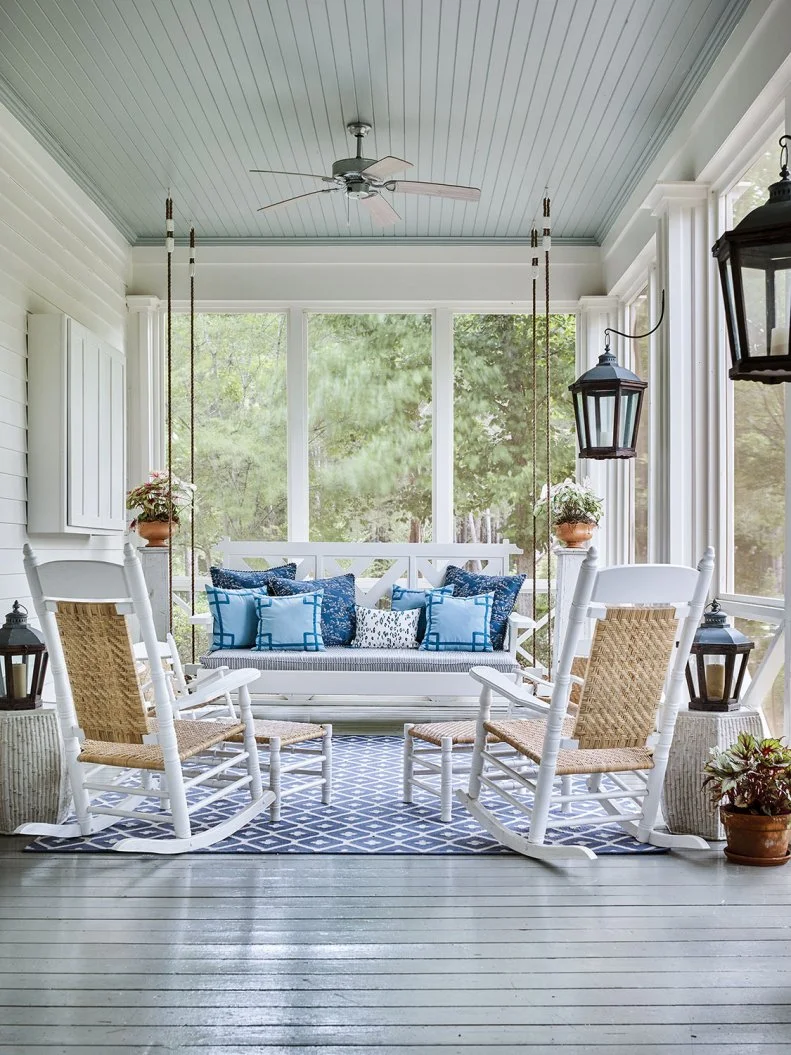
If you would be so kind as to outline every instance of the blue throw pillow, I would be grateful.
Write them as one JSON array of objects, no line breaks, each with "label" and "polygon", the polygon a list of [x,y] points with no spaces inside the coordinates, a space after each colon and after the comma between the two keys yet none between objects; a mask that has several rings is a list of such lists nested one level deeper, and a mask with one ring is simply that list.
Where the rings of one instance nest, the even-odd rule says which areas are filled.
[{"label": "blue throw pillow", "polygon": [[470,572],[456,566],[450,565],[446,568],[445,585],[454,585],[454,597],[468,597],[493,592],[494,597],[491,620],[491,635],[493,649],[499,651],[503,649],[508,625],[508,620],[514,608],[518,595],[526,576],[522,575],[498,576]]},{"label": "blue throw pillow", "polygon": [[491,617],[494,593],[479,594],[471,597],[458,597],[446,595],[438,591],[431,591],[427,598],[427,630],[420,649],[432,651],[458,651],[491,652],[493,648],[490,632]]},{"label": "blue throw pillow", "polygon": [[[421,609],[418,622],[417,633],[417,641],[421,642],[425,636],[426,628],[426,606],[428,593],[435,591],[419,589],[409,589],[396,584],[392,586],[391,603],[392,610],[401,611],[413,610],[417,608]],[[436,591],[448,595],[452,595],[454,591],[452,586],[443,586]]]},{"label": "blue throw pillow", "polygon": [[275,596],[289,596],[323,589],[324,593],[321,609],[321,630],[325,646],[346,646],[351,644],[356,632],[355,605],[355,579],[353,574],[349,573],[337,577],[304,581],[292,581],[282,578],[275,578],[269,584],[269,593]]},{"label": "blue throw pillow", "polygon": [[285,578],[294,580],[297,566],[294,562],[285,565],[263,570],[235,569],[229,569],[222,567],[210,567],[210,573],[212,585],[226,590],[237,589],[258,589],[266,586],[274,578]]},{"label": "blue throw pillow", "polygon": [[315,652],[325,650],[321,632],[321,614],[324,591],[320,589],[313,592],[281,597],[268,595],[256,597],[255,604],[258,616],[258,626],[254,648],[258,651],[281,650]]},{"label": "blue throw pillow", "polygon": [[255,599],[266,594],[266,589],[240,589],[226,590],[206,585],[209,610],[213,618],[213,634],[211,650],[230,648],[242,649],[253,647],[258,621],[258,617],[255,606]]}]

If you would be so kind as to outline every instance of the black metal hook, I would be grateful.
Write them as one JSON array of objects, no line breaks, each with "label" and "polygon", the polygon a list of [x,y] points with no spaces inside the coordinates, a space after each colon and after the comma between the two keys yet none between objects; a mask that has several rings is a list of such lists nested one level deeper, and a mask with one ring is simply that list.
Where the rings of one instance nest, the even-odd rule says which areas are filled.
[{"label": "black metal hook", "polygon": [[791,141],[791,136],[787,135],[782,135],[779,140],[779,144],[781,149],[780,157],[781,171],[780,175],[782,179],[788,178],[789,174],[788,167],[788,159],[789,155],[787,142]]},{"label": "black metal hook", "polygon": [[[665,309],[665,292],[663,288],[661,295],[661,306],[659,319],[655,326],[644,334],[629,334],[613,328],[606,328],[604,332],[605,344],[605,353],[610,352],[610,334],[613,333],[629,339],[641,339],[651,335],[658,329],[664,319]],[[791,137],[783,137],[790,139]]]}]

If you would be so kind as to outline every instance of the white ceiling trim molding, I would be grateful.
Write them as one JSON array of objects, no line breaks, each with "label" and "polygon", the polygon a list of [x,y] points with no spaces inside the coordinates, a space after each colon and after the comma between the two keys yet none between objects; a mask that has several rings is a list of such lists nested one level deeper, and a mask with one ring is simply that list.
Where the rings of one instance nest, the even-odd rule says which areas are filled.
[{"label": "white ceiling trim molding", "polygon": [[[0,74],[0,112],[4,111],[16,121],[20,131],[24,131],[43,151],[51,162],[55,162],[63,173],[103,216],[102,220],[108,220],[129,245],[135,241],[135,233],[112,203],[103,195],[81,166],[74,160]],[[94,217],[88,218],[87,222],[96,222]]]}]

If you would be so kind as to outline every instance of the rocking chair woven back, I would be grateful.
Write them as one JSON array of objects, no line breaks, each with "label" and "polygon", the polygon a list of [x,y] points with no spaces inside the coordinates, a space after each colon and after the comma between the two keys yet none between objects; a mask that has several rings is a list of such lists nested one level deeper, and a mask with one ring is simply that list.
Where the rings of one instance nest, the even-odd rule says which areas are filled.
[{"label": "rocking chair woven back", "polygon": [[150,731],[126,615],[118,613],[117,604],[70,601],[59,601],[54,614],[61,642],[77,720],[87,739],[115,743],[142,744],[144,736]]},{"label": "rocking chair woven back", "polygon": [[652,608],[608,608],[606,615],[597,622],[575,721],[573,736],[581,749],[642,748],[654,732],[662,693],[674,653],[678,621],[673,608],[663,606]]}]

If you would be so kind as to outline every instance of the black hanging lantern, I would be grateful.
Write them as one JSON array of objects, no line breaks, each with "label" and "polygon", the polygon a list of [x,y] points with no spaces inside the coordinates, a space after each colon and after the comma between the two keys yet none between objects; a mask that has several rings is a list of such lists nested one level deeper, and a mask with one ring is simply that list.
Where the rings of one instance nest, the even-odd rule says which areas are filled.
[{"label": "black hanging lantern", "polygon": [[0,710],[23,710],[36,708],[41,705],[41,696],[47,667],[48,655],[43,639],[27,623],[27,610],[15,600],[12,611],[6,616],[6,622],[0,629]]},{"label": "black hanging lantern", "polygon": [[580,458],[597,460],[634,458],[644,394],[648,384],[631,371],[619,365],[615,356],[610,349],[610,334],[615,333],[630,339],[639,339],[654,333],[664,318],[664,294],[663,290],[660,320],[647,334],[631,335],[609,328],[605,329],[605,349],[596,366],[582,374],[568,389],[572,393]]},{"label": "black hanging lantern", "polygon": [[690,697],[689,710],[716,712],[732,711],[739,709],[739,699],[750,653],[754,647],[754,643],[738,630],[728,625],[726,614],[720,608],[718,602],[714,599],[704,614],[703,624],[696,631],[686,671],[686,679]]},{"label": "black hanging lantern", "polygon": [[768,188],[769,198],[765,203],[748,214],[733,230],[722,235],[713,247],[712,254],[718,261],[732,363],[729,375],[733,380],[752,380],[772,384],[791,380],[791,191],[791,178],[788,167],[788,134],[781,137],[780,180]]}]

